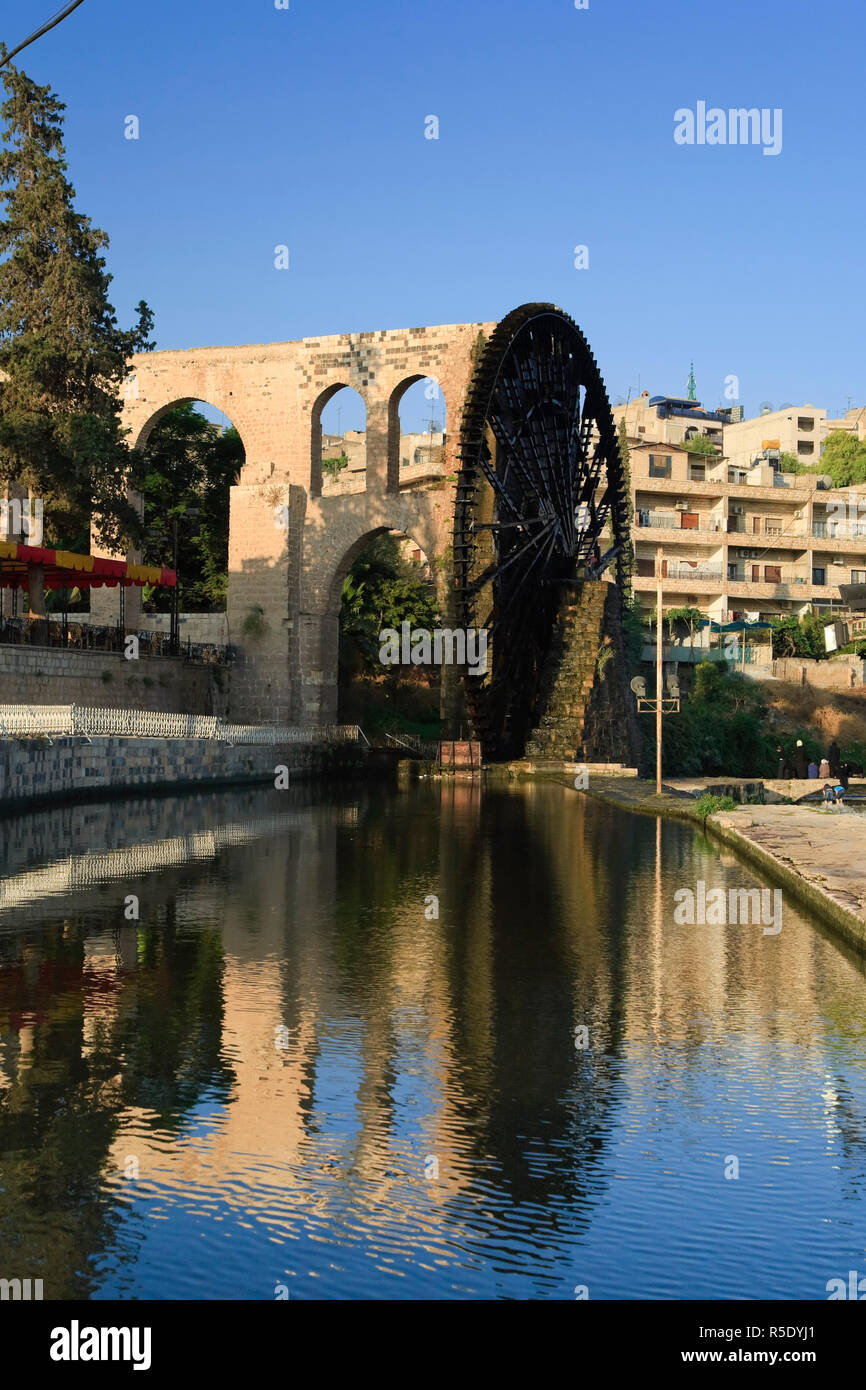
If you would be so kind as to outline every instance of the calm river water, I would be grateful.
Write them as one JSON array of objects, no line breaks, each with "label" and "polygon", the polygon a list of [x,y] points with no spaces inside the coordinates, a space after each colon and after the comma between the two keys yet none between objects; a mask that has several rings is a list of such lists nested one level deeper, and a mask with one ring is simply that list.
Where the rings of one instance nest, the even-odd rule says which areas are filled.
[{"label": "calm river water", "polygon": [[786,900],[781,933],[754,925],[676,925],[674,894],[679,888],[762,886],[759,876],[682,825],[620,813],[556,785],[479,786],[425,783],[405,794],[383,787],[248,791],[73,807],[0,821],[0,1277],[43,1278],[45,1298],[520,1298],[661,1299],[825,1299],[828,1280],[866,1273],[866,979],[862,963]]}]

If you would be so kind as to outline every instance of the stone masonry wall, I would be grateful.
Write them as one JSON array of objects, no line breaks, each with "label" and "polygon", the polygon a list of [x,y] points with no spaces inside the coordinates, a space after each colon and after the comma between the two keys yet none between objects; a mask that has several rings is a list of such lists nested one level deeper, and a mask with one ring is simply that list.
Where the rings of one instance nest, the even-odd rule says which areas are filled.
[{"label": "stone masonry wall", "polygon": [[[53,705],[75,704],[84,706],[111,707],[182,713],[223,714],[223,697],[215,682],[214,667],[168,658],[144,658],[131,662],[119,653],[66,650],[23,646],[0,646],[0,704]],[[218,669],[224,686],[230,675],[222,668]]]},{"label": "stone masonry wall", "polygon": [[37,799],[48,802],[103,791],[108,795],[148,788],[178,788],[247,780],[273,783],[276,766],[285,765],[293,777],[312,777],[333,767],[362,760],[363,754],[354,745],[326,749],[308,744],[272,745],[230,745],[209,739],[150,739],[97,737],[90,742],[79,738],[58,738],[51,744],[40,740],[0,739],[0,805],[16,805]]},{"label": "stone masonry wall", "polygon": [[[181,400],[205,400],[231,418],[244,444],[246,462],[231,498],[227,637],[242,655],[233,673],[230,714],[233,719],[329,722],[336,716],[338,618],[342,579],[365,542],[389,528],[410,535],[433,561],[440,560],[451,541],[452,496],[450,479],[456,474],[460,424],[479,332],[489,336],[494,324],[473,323],[340,335],[283,343],[148,353],[135,357],[126,391],[123,421],[134,447],[142,447],[158,418]],[[357,390],[366,405],[366,489],[349,495],[321,496],[321,411],[343,385]],[[437,380],[448,411],[443,477],[400,489],[400,399],[411,384],[428,377]],[[93,590],[94,621],[100,621],[99,604],[108,604],[106,621],[115,621],[116,604],[110,591]]]},{"label": "stone masonry wall", "polygon": [[[817,688],[847,690],[854,688],[862,688],[866,679],[866,661],[851,654],[843,654],[828,660],[820,661],[811,659],[791,658],[777,658],[772,663],[772,675],[783,681],[812,686]],[[756,670],[755,677],[760,678],[761,672]]]},{"label": "stone masonry wall", "polygon": [[615,586],[604,581],[584,582],[574,599],[563,603],[548,659],[542,711],[526,750],[526,758],[541,760],[579,760],[597,762],[615,762],[635,767],[640,743],[636,722],[628,703],[629,695],[619,618],[619,596]]}]

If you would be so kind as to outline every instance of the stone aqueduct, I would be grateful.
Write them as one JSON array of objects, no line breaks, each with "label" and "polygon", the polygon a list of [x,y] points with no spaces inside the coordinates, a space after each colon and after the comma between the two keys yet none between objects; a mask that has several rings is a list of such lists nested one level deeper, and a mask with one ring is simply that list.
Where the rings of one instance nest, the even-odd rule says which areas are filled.
[{"label": "stone aqueduct", "polygon": [[[481,334],[488,338],[496,324],[475,323],[331,336],[263,345],[159,351],[135,357],[123,415],[132,446],[141,448],[159,417],[181,401],[200,400],[216,407],[232,420],[243,441],[246,462],[231,496],[228,611],[229,639],[242,653],[231,677],[230,711],[233,719],[308,724],[334,722],[337,712],[338,631],[342,581],[357,554],[373,536],[389,529],[411,536],[434,564],[451,545],[453,516],[452,478],[458,468],[459,425],[474,368],[473,359]],[[321,411],[331,397],[345,385],[356,390],[366,404],[366,491],[344,495],[321,495]],[[444,476],[401,487],[399,402],[408,387],[425,378],[437,380],[448,410]],[[257,634],[248,620],[261,609]]]}]

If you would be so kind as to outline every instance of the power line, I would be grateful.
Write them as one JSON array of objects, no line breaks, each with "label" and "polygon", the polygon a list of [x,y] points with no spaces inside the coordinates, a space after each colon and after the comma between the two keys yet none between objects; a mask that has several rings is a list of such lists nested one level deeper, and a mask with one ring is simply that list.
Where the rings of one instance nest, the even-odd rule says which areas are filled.
[{"label": "power line", "polygon": [[56,12],[47,22],[3,58],[0,62],[0,68],[11,62],[15,56],[37,39],[58,25],[69,15],[82,4],[84,0],[75,0],[60,11]]}]

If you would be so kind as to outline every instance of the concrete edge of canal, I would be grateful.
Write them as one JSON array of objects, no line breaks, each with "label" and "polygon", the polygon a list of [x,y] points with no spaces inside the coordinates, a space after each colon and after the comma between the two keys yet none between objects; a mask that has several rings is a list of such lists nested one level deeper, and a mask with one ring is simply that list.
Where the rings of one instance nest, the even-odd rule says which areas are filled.
[{"label": "concrete edge of canal", "polygon": [[[704,818],[686,798],[667,793],[657,797],[653,783],[613,778],[594,780],[584,794],[626,811],[691,822],[709,836],[728,846],[780,884],[860,952],[866,954],[866,868],[863,864],[863,820],[797,805],[745,805],[735,811],[719,812]],[[556,780],[571,786],[561,775]]]}]

